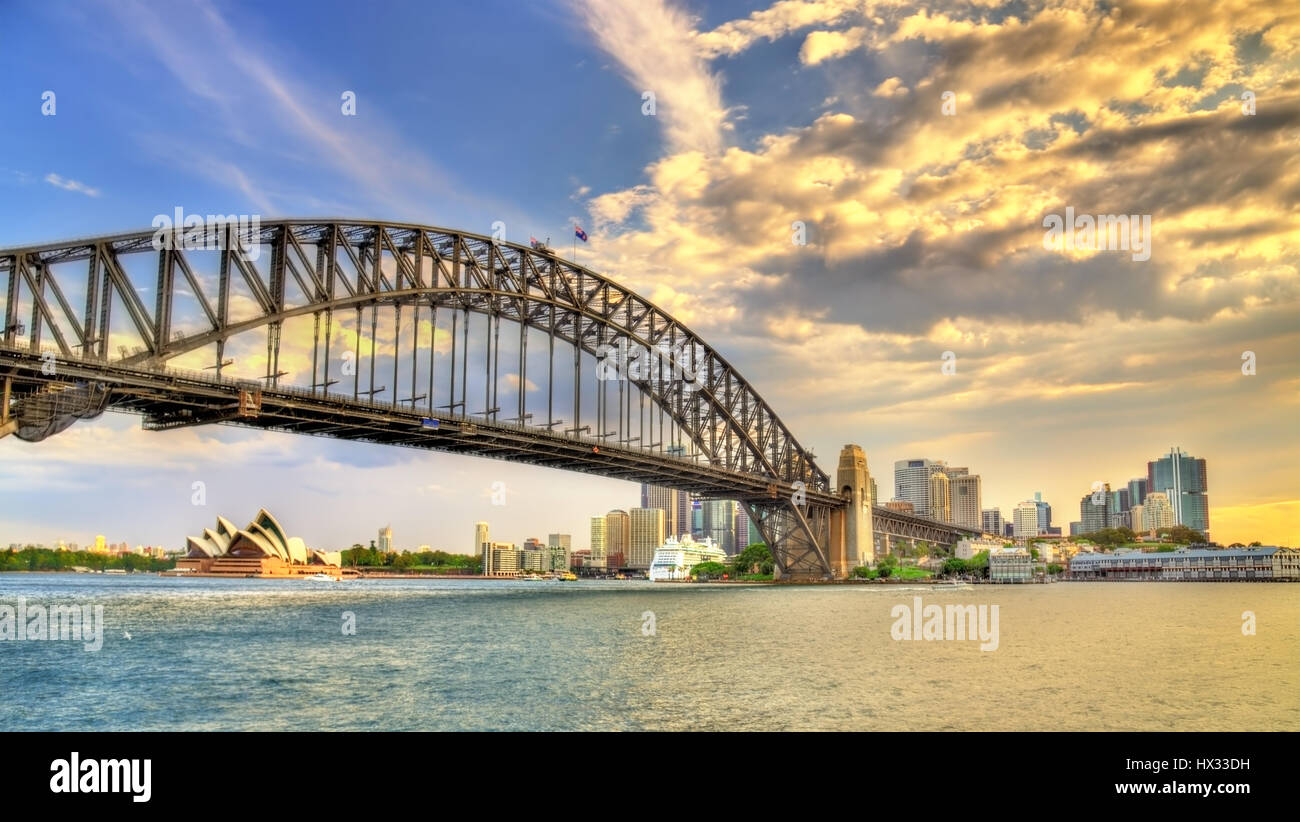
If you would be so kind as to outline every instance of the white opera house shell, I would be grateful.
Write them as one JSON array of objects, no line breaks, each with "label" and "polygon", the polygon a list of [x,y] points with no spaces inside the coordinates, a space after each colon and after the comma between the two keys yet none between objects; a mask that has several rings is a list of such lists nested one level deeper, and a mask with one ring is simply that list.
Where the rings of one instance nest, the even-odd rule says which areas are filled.
[{"label": "white opera house shell", "polygon": [[309,568],[313,571],[341,567],[341,551],[329,552],[309,549],[300,537],[289,537],[270,511],[262,508],[245,529],[238,529],[226,518],[218,516],[215,529],[205,529],[201,537],[187,536],[187,556],[178,562],[178,570],[226,573],[269,575],[298,575]]}]

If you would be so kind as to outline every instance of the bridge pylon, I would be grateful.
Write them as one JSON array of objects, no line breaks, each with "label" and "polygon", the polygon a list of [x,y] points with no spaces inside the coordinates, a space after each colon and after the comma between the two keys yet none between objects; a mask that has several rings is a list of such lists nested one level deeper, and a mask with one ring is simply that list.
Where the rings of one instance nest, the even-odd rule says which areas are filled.
[{"label": "bridge pylon", "polygon": [[875,556],[870,478],[865,453],[859,445],[847,444],[841,451],[837,474],[836,487],[846,506],[832,512],[828,556],[833,577],[841,579],[849,577],[855,567],[872,565]]}]

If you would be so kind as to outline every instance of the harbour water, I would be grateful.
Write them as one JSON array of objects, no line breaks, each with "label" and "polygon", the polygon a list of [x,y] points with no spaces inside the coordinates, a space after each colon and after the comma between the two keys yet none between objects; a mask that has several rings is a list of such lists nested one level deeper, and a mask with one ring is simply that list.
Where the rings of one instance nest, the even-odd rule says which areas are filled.
[{"label": "harbour water", "polygon": [[[920,586],[801,586],[431,580],[282,581],[160,578],[146,575],[0,574],[0,603],[104,605],[104,643],[97,653],[71,641],[0,641],[0,730],[1094,730],[1300,730],[1300,585],[1253,583],[1064,583],[939,591]],[[892,608],[920,596],[925,604],[998,605],[998,650],[981,652],[978,641],[901,641],[891,638]],[[1242,634],[1246,611],[1254,614],[1255,635]],[[349,612],[355,619],[355,635],[344,634]]]}]

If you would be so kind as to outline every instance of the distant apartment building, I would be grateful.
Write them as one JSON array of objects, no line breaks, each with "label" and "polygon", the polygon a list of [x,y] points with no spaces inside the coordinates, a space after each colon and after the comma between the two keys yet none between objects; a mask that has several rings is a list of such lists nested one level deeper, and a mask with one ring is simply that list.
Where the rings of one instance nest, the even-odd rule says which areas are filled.
[{"label": "distant apartment building", "polygon": [[950,522],[952,517],[950,491],[950,480],[947,474],[941,470],[934,470],[930,476],[929,491],[930,506],[927,515],[930,519],[942,522]]},{"label": "distant apartment building", "polygon": [[629,550],[624,563],[624,567],[648,570],[655,552],[665,542],[665,511],[658,508],[634,508],[629,511],[629,525],[630,529]]},{"label": "distant apartment building", "polygon": [[623,567],[627,560],[630,550],[631,527],[629,513],[620,509],[616,509],[608,512],[605,517],[605,557],[609,568]]},{"label": "distant apartment building", "polygon": [[735,534],[735,502],[730,500],[706,500],[702,502],[703,516],[703,536],[710,539],[727,554],[731,555],[737,553]]},{"label": "distant apartment building", "polygon": [[1137,534],[1142,534],[1147,532],[1144,519],[1145,513],[1145,506],[1140,504],[1130,507],[1129,514],[1130,528]]},{"label": "distant apartment building", "polygon": [[606,517],[602,515],[590,517],[590,531],[589,558],[593,564],[599,563],[603,565],[606,555]]},{"label": "distant apartment building", "polygon": [[982,529],[981,477],[976,475],[964,474],[951,478],[949,483],[952,521],[955,525],[976,530]]},{"label": "distant apartment building", "polygon": [[1127,486],[1128,490],[1130,507],[1140,505],[1142,505],[1149,490],[1147,477],[1129,479]]},{"label": "distant apartment building", "polygon": [[1181,524],[1209,536],[1208,491],[1206,460],[1194,458],[1178,448],[1172,448],[1168,454],[1148,463],[1148,494],[1159,492],[1165,494],[1173,512],[1174,524]]},{"label": "distant apartment building", "polygon": [[1000,583],[1020,583],[1033,581],[1033,561],[1029,551],[1021,549],[1004,549],[989,553],[989,578],[991,582]]},{"label": "distant apartment building", "polygon": [[1153,531],[1160,528],[1166,528],[1178,524],[1171,503],[1164,492],[1149,492],[1143,506],[1143,531]]},{"label": "distant apartment building", "polygon": [[1171,552],[1078,553],[1069,562],[1069,578],[1077,580],[1194,581],[1300,581],[1300,550],[1275,547],[1258,547],[1243,549],[1182,549]]},{"label": "distant apartment building", "polygon": [[1051,506],[1047,502],[1043,501],[1041,492],[1034,492],[1034,502],[1038,511],[1038,529],[1039,533],[1049,533],[1052,527],[1051,522]]},{"label": "distant apartment building", "polygon": [[1027,500],[1017,504],[1013,514],[1014,536],[1020,538],[1036,536],[1039,532],[1039,508],[1034,500]]},{"label": "distant apartment building", "polygon": [[489,541],[489,523],[482,521],[475,523],[475,535],[474,546],[471,553],[477,555],[483,555],[484,547]]},{"label": "distant apartment building", "polygon": [[981,513],[981,530],[986,533],[1001,535],[1003,531],[1004,521],[1000,508],[993,508],[991,509],[983,509]]},{"label": "distant apartment building", "polygon": [[521,570],[522,552],[513,543],[492,543],[484,564],[484,574],[492,576],[517,576]]},{"label": "distant apartment building", "polygon": [[1077,536],[1082,533],[1082,523],[1079,521],[1073,521],[1069,523],[1069,537]]},{"label": "distant apartment building", "polygon": [[393,552],[392,541],[392,530],[390,526],[386,526],[378,530],[378,550],[384,553]]},{"label": "distant apartment building", "polygon": [[666,534],[679,535],[683,532],[683,528],[690,528],[680,519],[684,508],[681,504],[680,497],[686,496],[685,492],[661,486],[642,484],[641,489],[641,507],[645,509],[658,509],[664,511],[664,526]]}]

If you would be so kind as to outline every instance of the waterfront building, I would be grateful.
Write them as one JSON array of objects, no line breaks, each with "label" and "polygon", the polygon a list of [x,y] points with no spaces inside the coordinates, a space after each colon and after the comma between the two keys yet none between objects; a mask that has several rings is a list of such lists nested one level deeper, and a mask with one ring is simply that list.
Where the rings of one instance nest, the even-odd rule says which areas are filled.
[{"label": "waterfront building", "polygon": [[1164,493],[1172,509],[1175,524],[1184,525],[1209,537],[1208,488],[1206,460],[1194,458],[1175,446],[1168,454],[1148,463],[1148,494],[1156,492]]},{"label": "waterfront building", "polygon": [[1003,529],[1004,520],[1000,508],[994,508],[990,509],[983,509],[981,513],[981,530],[986,533],[995,534],[1001,534]]},{"label": "waterfront building", "polygon": [[484,562],[484,574],[491,576],[517,576],[520,572],[523,559],[522,552],[511,543],[496,542],[491,544],[490,557],[490,572],[488,568],[488,562]]},{"label": "waterfront building", "polygon": [[1215,581],[1300,581],[1300,550],[1275,547],[1258,547],[1242,549],[1193,549],[1185,548],[1170,552],[1127,551],[1120,553],[1078,553],[1069,562],[1069,578],[1077,580]]},{"label": "waterfront building", "polygon": [[954,556],[958,559],[969,560],[982,551],[987,551],[991,554],[1003,547],[1003,541],[996,539],[972,538],[963,538],[958,541],[954,549]]},{"label": "waterfront building", "polygon": [[976,530],[982,530],[981,476],[964,473],[955,477],[950,477],[950,494],[952,522],[959,526]]},{"label": "waterfront building", "polygon": [[1000,583],[1020,583],[1032,581],[1033,576],[1033,562],[1030,552],[1024,549],[1003,549],[989,552],[989,578],[991,582]]},{"label": "waterfront building", "polygon": [[952,515],[950,501],[950,480],[947,474],[942,470],[936,470],[931,473],[929,484],[929,509],[926,515],[931,519],[943,522],[950,522]]},{"label": "waterfront building", "polygon": [[656,550],[665,542],[665,511],[658,508],[633,508],[629,513],[630,532],[629,551],[624,566],[636,569],[648,569]]},{"label": "waterfront building", "polygon": [[1148,532],[1161,528],[1171,527],[1177,523],[1171,503],[1166,494],[1162,492],[1151,492],[1147,494],[1143,510],[1144,517],[1143,530]]},{"label": "waterfront building", "polygon": [[1081,520],[1081,533],[1091,533],[1109,528],[1111,507],[1111,499],[1110,486],[1107,482],[1100,493],[1086,495],[1081,500],[1080,506]]},{"label": "waterfront building", "polygon": [[392,531],[391,526],[386,526],[378,530],[378,550],[382,553],[388,553],[393,551]]},{"label": "waterfront building", "polygon": [[177,570],[211,575],[269,577],[304,576],[322,573],[338,576],[341,565],[341,551],[329,552],[309,549],[301,538],[290,537],[269,511],[261,508],[256,517],[243,529],[238,529],[226,518],[218,516],[215,529],[206,529],[201,537],[187,537],[187,554],[177,561]]},{"label": "waterfront building", "polygon": [[1020,538],[1030,537],[1038,535],[1040,522],[1038,505],[1033,499],[1019,502],[1014,510],[1013,521],[1014,528],[1013,532],[1015,537]]},{"label": "waterfront building", "polygon": [[548,535],[548,548],[550,555],[550,562],[547,570],[567,571],[571,565],[572,542],[570,534],[553,534]]},{"label": "waterfront building", "polygon": [[691,569],[702,562],[714,562],[725,563],[727,554],[708,537],[701,542],[697,542],[687,536],[679,540],[674,537],[668,537],[660,548],[656,551],[650,567],[649,576],[650,581],[668,581],[689,579]]},{"label": "waterfront building", "polygon": [[619,568],[625,565],[630,549],[630,516],[625,510],[615,509],[608,512],[605,517],[605,550],[606,568]]}]

